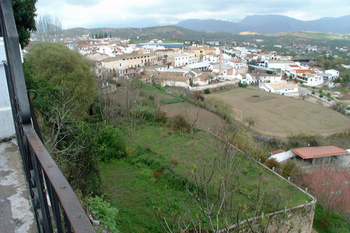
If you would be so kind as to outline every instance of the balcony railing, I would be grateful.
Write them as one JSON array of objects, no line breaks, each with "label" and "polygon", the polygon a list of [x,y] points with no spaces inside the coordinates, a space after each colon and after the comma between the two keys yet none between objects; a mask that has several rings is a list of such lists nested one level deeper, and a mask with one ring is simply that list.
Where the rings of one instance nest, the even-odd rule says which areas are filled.
[{"label": "balcony railing", "polygon": [[91,223],[71,187],[54,161],[46,149],[42,142],[38,125],[27,94],[22,67],[18,37],[14,19],[11,0],[0,0],[0,16],[2,32],[4,39],[7,62],[4,61],[7,80],[18,144],[29,189],[39,232],[82,232],[86,233],[95,231]]}]

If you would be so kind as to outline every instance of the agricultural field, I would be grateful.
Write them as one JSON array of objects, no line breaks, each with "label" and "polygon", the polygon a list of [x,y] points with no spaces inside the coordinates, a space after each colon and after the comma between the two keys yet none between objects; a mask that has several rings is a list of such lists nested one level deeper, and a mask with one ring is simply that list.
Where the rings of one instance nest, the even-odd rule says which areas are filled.
[{"label": "agricultural field", "polygon": [[[230,169],[231,181],[234,188],[230,196],[232,207],[238,211],[243,206],[249,209],[246,216],[252,216],[254,212],[255,200],[261,196],[263,207],[258,208],[265,213],[304,203],[313,199],[279,178],[266,169],[257,164],[244,155],[233,152],[230,156],[225,156],[224,144],[212,135],[197,129],[192,137],[190,133],[173,132],[163,124],[143,123],[135,134],[139,153],[134,153],[123,159],[115,160],[105,163],[101,163],[101,175],[107,196],[113,206],[119,209],[118,218],[118,229],[122,232],[164,232],[157,219],[155,213],[165,213],[170,205],[173,213],[179,216],[185,211],[193,216],[200,216],[205,227],[209,223],[199,210],[189,192],[195,192],[196,188],[195,181],[196,176],[215,168],[213,180],[208,187],[210,200],[214,203],[219,177],[229,174],[222,171]],[[228,164],[222,160],[230,158],[232,167],[229,168]],[[241,214],[240,219],[246,218]],[[169,219],[169,215],[164,216]]]},{"label": "agricultural field", "polygon": [[350,128],[350,118],[320,104],[316,104],[295,98],[269,93],[253,88],[235,88],[227,91],[207,95],[207,98],[214,98],[222,100],[231,105],[234,111],[233,115],[237,119],[241,121],[248,119],[254,119],[257,131],[272,136],[287,136],[293,134],[298,134],[302,133],[310,135],[315,134],[319,134],[325,136],[340,131],[346,130]]}]

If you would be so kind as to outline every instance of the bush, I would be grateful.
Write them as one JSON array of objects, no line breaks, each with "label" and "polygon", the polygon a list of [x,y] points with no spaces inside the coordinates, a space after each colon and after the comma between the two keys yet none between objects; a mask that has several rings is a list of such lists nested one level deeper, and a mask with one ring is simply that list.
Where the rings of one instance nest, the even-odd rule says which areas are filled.
[{"label": "bush", "polygon": [[166,112],[158,110],[156,110],[154,114],[154,121],[157,122],[161,123],[165,123],[167,119],[166,114]]},{"label": "bush", "polygon": [[117,228],[117,217],[118,211],[115,207],[111,207],[110,203],[109,203],[98,196],[94,197],[91,197],[87,200],[89,201],[88,205],[90,209],[94,212],[97,218],[101,221],[101,225],[107,227],[109,231],[116,232],[120,232]]},{"label": "bush", "polygon": [[125,148],[126,150],[125,141],[121,133],[118,128],[114,128],[110,126],[105,126],[100,129],[100,135],[97,140],[98,147],[97,148],[97,153],[98,151],[100,161],[107,161],[114,158],[120,158],[125,157],[126,153]]},{"label": "bush", "polygon": [[203,95],[202,94],[198,92],[194,92],[195,98],[196,100],[200,100],[203,101],[205,99]]},{"label": "bush", "polygon": [[166,125],[171,128],[172,128],[172,130],[176,132],[177,131],[183,132],[191,130],[190,129],[190,125],[187,120],[183,115],[179,114],[169,119],[168,120]]},{"label": "bush", "polygon": [[275,169],[280,167],[282,165],[274,158],[270,159],[268,159],[265,164],[265,165],[271,169],[274,167]]},{"label": "bush", "polygon": [[323,98],[323,95],[321,94],[318,96],[321,98]]},{"label": "bush", "polygon": [[162,174],[163,176],[164,168],[156,168],[158,169],[154,169],[153,172],[153,177],[155,178],[159,178]]},{"label": "bush", "polygon": [[292,180],[300,171],[300,170],[295,161],[291,160],[289,160],[283,164],[282,167],[282,176],[286,178],[291,177]]},{"label": "bush", "polygon": [[240,87],[246,88],[248,85],[249,84],[245,83],[244,84],[240,81],[238,85]]},{"label": "bush", "polygon": [[210,90],[208,88],[204,90],[204,94],[210,94]]}]

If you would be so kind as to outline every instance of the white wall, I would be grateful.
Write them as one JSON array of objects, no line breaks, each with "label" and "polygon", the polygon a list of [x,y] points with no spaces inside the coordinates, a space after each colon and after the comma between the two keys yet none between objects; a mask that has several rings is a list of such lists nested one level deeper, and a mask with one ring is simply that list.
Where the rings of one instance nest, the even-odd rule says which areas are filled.
[{"label": "white wall", "polygon": [[283,162],[294,157],[296,155],[290,150],[288,151],[276,154],[273,155],[268,158],[269,159],[275,158],[278,162]]},{"label": "white wall", "polygon": [[1,36],[0,39],[0,139],[11,137],[15,135],[15,132],[13,120],[11,107],[10,102],[8,89],[7,82],[4,65],[2,61],[6,60],[6,56],[5,51],[3,38]]}]

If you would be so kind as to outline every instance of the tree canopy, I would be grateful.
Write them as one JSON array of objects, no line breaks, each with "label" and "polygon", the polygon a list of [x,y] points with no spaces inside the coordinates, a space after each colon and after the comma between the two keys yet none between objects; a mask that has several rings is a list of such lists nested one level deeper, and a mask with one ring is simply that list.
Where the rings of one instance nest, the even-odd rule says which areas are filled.
[{"label": "tree canopy", "polygon": [[37,1],[38,0],[12,0],[12,1],[14,16],[15,21],[19,39],[22,48],[23,48],[29,44],[30,32],[35,31],[36,31],[35,16],[36,18],[36,9],[35,5]]},{"label": "tree canopy", "polygon": [[62,98],[66,101],[70,101],[79,112],[79,114],[86,111],[93,101],[97,88],[97,80],[91,72],[90,70],[91,66],[91,62],[83,58],[78,52],[70,50],[68,47],[63,44],[51,43],[37,43],[30,47],[27,54],[25,56],[26,62],[33,71],[35,75],[52,83],[62,91]]}]

